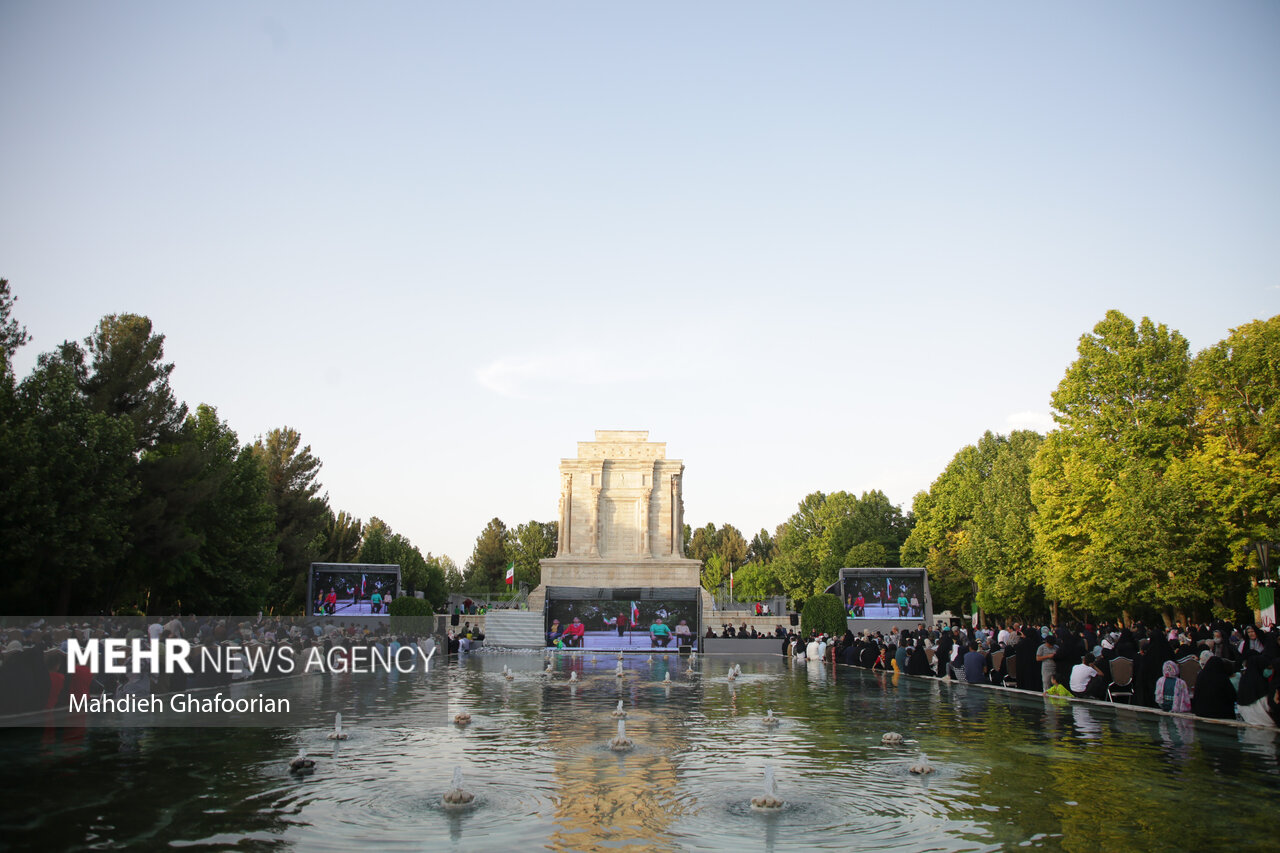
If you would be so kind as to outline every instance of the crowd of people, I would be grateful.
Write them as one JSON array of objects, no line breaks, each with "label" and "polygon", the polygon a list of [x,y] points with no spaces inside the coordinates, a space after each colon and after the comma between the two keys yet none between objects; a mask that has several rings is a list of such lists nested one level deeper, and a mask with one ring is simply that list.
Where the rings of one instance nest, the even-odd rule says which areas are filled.
[{"label": "crowd of people", "polygon": [[769,639],[782,639],[788,636],[788,630],[781,625],[777,625],[772,633],[759,631],[755,626],[749,626],[745,622],[738,628],[730,624],[721,625],[721,631],[718,635],[712,626],[708,626],[705,638]]},{"label": "crowd of people", "polygon": [[1252,725],[1271,726],[1280,724],[1280,645],[1277,631],[1222,623],[1158,628],[1136,623],[1127,626],[1118,624],[1055,626],[1015,625],[994,629],[918,625],[916,629],[853,633],[850,629],[838,640],[815,635],[804,641],[790,637],[784,641],[783,652],[868,668],[975,683],[986,683],[1049,695],[1117,701],[1209,718],[1239,719]]},{"label": "crowd of people", "polygon": [[[266,653],[286,645],[292,648],[294,661],[305,659],[313,647],[327,661],[348,655],[359,646],[394,655],[401,646],[413,644],[430,649],[433,639],[394,635],[385,624],[372,627],[336,623],[306,625],[304,621],[278,618],[236,619],[187,615],[147,619],[104,617],[76,623],[55,623],[44,620],[0,631],[0,714],[18,714],[68,707],[70,696],[108,696],[116,699],[126,694],[152,695],[228,685],[237,681],[302,674],[302,669],[284,670],[284,655]],[[83,664],[68,673],[68,641],[74,637],[82,644],[95,639],[184,639],[191,643],[191,675],[184,672],[93,673]],[[251,649],[257,659],[271,664],[256,668],[222,665],[230,657],[246,658]]]}]

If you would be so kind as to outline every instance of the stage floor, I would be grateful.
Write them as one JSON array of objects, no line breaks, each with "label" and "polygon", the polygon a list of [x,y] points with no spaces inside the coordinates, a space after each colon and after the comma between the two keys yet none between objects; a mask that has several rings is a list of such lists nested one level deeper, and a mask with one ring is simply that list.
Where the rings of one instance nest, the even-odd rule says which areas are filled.
[{"label": "stage floor", "polygon": [[[626,631],[623,636],[619,637],[616,630],[608,631],[587,631],[584,635],[582,648],[592,650],[609,650],[613,651],[646,650],[653,648],[649,632],[633,631]],[[673,634],[671,640],[665,648],[670,651],[674,651],[678,648],[676,639]]]},{"label": "stage floor", "polygon": [[[353,616],[386,615],[386,604],[382,605],[380,613],[374,613],[370,601],[363,599],[356,604],[351,599],[336,601],[336,610],[333,616]],[[313,613],[312,616],[326,616],[331,615],[326,613]]]}]

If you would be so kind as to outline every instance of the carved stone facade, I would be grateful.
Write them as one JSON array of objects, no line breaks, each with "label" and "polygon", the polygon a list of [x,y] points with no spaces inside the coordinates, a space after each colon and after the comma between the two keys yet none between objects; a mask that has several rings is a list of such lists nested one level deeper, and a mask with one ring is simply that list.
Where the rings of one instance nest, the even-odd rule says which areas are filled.
[{"label": "carved stone facade", "polygon": [[[666,444],[648,441],[648,431],[596,430],[594,441],[578,443],[578,458],[561,460],[558,555],[541,561],[542,585],[601,587],[629,586],[696,587],[700,581],[700,562],[683,556],[683,461],[666,458]],[[542,605],[543,587],[531,594],[530,607]]]}]

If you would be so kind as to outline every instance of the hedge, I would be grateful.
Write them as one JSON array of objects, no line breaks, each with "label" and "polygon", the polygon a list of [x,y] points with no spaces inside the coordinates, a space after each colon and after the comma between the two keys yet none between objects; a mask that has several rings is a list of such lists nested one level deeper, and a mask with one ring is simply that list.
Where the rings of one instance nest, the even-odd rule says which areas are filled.
[{"label": "hedge", "polygon": [[847,627],[847,614],[840,599],[834,594],[825,593],[812,596],[804,605],[801,616],[801,631],[804,636],[809,636],[814,632],[827,634],[833,636],[842,636]]}]

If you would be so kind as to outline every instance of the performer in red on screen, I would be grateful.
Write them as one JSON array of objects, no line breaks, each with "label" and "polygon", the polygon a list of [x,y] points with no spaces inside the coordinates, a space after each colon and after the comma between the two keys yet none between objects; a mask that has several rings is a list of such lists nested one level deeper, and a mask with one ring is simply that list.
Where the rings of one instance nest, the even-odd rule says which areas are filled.
[{"label": "performer in red on screen", "polygon": [[618,637],[622,638],[629,623],[628,622],[627,614],[624,612],[620,612],[617,617],[616,624]]}]

